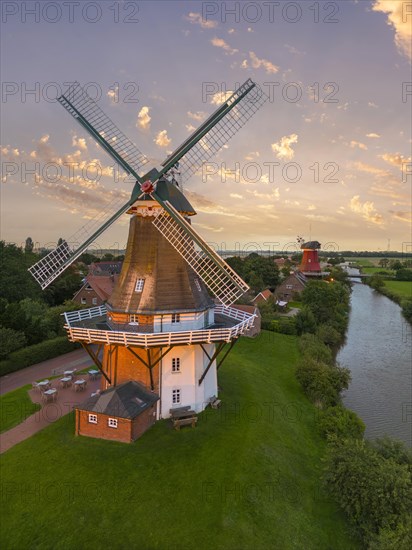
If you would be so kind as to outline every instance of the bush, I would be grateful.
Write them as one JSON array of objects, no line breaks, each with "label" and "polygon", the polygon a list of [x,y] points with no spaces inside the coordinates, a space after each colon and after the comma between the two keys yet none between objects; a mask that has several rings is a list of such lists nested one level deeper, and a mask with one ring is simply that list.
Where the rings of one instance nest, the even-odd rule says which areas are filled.
[{"label": "bush", "polygon": [[329,365],[333,365],[333,358],[331,350],[324,343],[320,341],[318,337],[312,334],[307,333],[302,335],[299,339],[298,344],[299,349],[303,357],[311,358],[317,361],[325,363]]},{"label": "bush", "polygon": [[327,324],[322,324],[318,327],[317,334],[318,338],[325,344],[331,348],[336,348],[342,339],[340,332],[331,326]]},{"label": "bush", "polygon": [[350,439],[330,446],[326,474],[326,482],[329,488],[363,539],[365,545],[377,538],[381,530],[396,531],[409,510],[412,502],[412,487],[411,476],[406,465],[397,464],[394,460],[384,458],[370,445],[363,440]]},{"label": "bush", "polygon": [[58,356],[76,349],[80,345],[69,342],[66,337],[58,337],[21,349],[10,354],[8,359],[0,361],[0,376],[13,372],[32,365]]},{"label": "bush", "polygon": [[325,407],[333,406],[338,404],[340,400],[340,394],[343,389],[347,389],[350,379],[350,374],[348,369],[337,366],[333,366],[308,358],[304,358],[298,363],[296,371],[296,376],[304,391],[311,401],[320,406]]},{"label": "bush", "polygon": [[373,442],[373,446],[378,453],[385,459],[390,459],[394,460],[398,464],[407,465],[412,474],[412,454],[410,450],[406,447],[404,443],[391,438],[387,436],[381,437],[383,438],[378,438]]},{"label": "bush", "polygon": [[295,322],[293,317],[282,317],[271,322],[271,330],[280,333],[290,335],[296,335],[296,329]]},{"label": "bush", "polygon": [[401,306],[402,304],[402,312],[405,318],[411,323],[412,323],[412,300],[403,300]]},{"label": "bush", "polygon": [[365,429],[365,425],[361,419],[352,411],[347,409],[340,405],[338,405],[320,412],[319,421],[319,427],[322,434],[323,435],[328,438],[335,437],[341,439],[353,438],[354,439],[362,439]]},{"label": "bush", "polygon": [[303,307],[298,313],[295,317],[296,330],[298,335],[302,335],[304,333],[310,333],[315,334],[317,326],[315,318],[311,310],[307,307]]},{"label": "bush", "polygon": [[396,280],[403,281],[412,281],[412,271],[411,269],[403,268],[396,271]]},{"label": "bush", "polygon": [[401,520],[396,528],[397,529],[382,529],[377,537],[373,539],[367,550],[410,550],[412,547],[412,518],[409,516]]}]

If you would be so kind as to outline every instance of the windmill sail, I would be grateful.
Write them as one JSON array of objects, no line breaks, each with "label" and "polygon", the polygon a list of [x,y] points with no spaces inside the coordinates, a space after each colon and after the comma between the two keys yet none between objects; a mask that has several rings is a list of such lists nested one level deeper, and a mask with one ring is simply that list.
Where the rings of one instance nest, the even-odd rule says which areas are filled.
[{"label": "windmill sail", "polygon": [[[192,227],[168,201],[164,203],[165,209],[152,221],[155,226],[192,268],[203,281],[217,299],[223,304],[227,306],[232,304],[250,288],[239,276],[198,234]],[[195,250],[195,243],[200,250]]]},{"label": "windmill sail", "polygon": [[203,164],[212,158],[246,123],[259,109],[267,101],[268,96],[249,78],[245,83],[241,86],[177,149],[163,162],[162,174],[167,172],[178,162],[181,179],[183,183],[201,168]]},{"label": "windmill sail", "polygon": [[117,198],[109,204],[107,208],[100,211],[98,215],[86,224],[72,236],[40,260],[28,269],[43,290],[52,282],[77,258],[111,225],[130,207],[130,200],[125,205],[123,196],[121,199]]},{"label": "windmill sail", "polygon": [[77,81],[67,89],[67,91],[57,99],[63,107],[77,120],[128,173],[133,175],[138,180],[139,178],[138,173],[148,160],[144,154],[140,152],[134,144],[123,133],[88,95]]}]

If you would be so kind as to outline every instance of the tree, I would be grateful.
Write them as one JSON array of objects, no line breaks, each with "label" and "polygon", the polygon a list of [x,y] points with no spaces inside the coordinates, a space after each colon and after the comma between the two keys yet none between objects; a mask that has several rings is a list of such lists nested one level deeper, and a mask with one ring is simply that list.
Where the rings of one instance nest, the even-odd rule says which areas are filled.
[{"label": "tree", "polygon": [[378,265],[384,268],[388,267],[389,263],[389,259],[387,258],[383,258],[379,260]]},{"label": "tree", "polygon": [[57,245],[58,246],[62,245],[64,242],[64,240],[61,236],[58,240]]},{"label": "tree", "polygon": [[369,280],[369,284],[374,290],[378,291],[382,289],[385,285],[383,277],[380,275],[375,273],[371,276]]},{"label": "tree", "polygon": [[389,264],[389,266],[392,270],[396,270],[395,271],[404,267],[402,263],[398,260],[391,260]]},{"label": "tree", "polygon": [[22,249],[13,244],[7,244],[3,241],[0,241],[0,254],[2,266],[0,270],[0,285],[2,297],[9,302],[17,302],[27,297],[35,299],[37,298],[41,299],[42,295],[40,287],[35,281],[27,270],[37,257],[34,253],[29,253],[25,254]]},{"label": "tree", "polygon": [[396,271],[396,279],[400,281],[412,281],[412,269],[405,268],[401,268]]},{"label": "tree", "polygon": [[27,238],[25,242],[25,249],[24,247],[25,253],[29,253],[33,252],[34,245],[33,241],[31,237],[27,237]]},{"label": "tree", "polygon": [[0,326],[0,359],[4,359],[11,353],[23,347],[26,343],[26,339],[24,333],[6,327]]},{"label": "tree", "polygon": [[295,317],[295,321],[296,329],[298,335],[302,335],[304,333],[310,333],[315,334],[317,326],[315,318],[311,310],[307,307],[303,307],[297,314]]}]

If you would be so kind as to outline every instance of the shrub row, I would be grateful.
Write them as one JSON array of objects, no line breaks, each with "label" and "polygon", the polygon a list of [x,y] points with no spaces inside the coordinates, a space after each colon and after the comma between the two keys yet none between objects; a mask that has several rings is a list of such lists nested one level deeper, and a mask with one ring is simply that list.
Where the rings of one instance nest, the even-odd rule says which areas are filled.
[{"label": "shrub row", "polygon": [[72,351],[80,345],[69,342],[66,337],[57,337],[28,347],[21,349],[10,354],[7,360],[0,361],[0,376],[7,374],[60,355]]}]

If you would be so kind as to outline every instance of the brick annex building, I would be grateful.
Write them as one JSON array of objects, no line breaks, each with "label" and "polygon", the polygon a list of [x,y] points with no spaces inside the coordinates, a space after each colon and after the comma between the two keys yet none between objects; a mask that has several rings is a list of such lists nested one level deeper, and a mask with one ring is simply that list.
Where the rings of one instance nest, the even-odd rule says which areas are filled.
[{"label": "brick annex building", "polygon": [[[145,195],[127,211],[131,216],[127,248],[122,268],[107,303],[98,307],[66,313],[66,327],[70,341],[79,341],[103,374],[100,393],[92,396],[76,408],[76,434],[128,442],[135,440],[158,419],[169,417],[173,408],[188,406],[195,412],[201,412],[213,397],[218,395],[217,370],[238,338],[253,326],[255,315],[251,312],[216,304],[209,294],[203,282],[176,250],[152,224],[160,205]],[[194,209],[176,186],[164,179],[158,182],[157,192],[186,217],[195,215]]]}]

